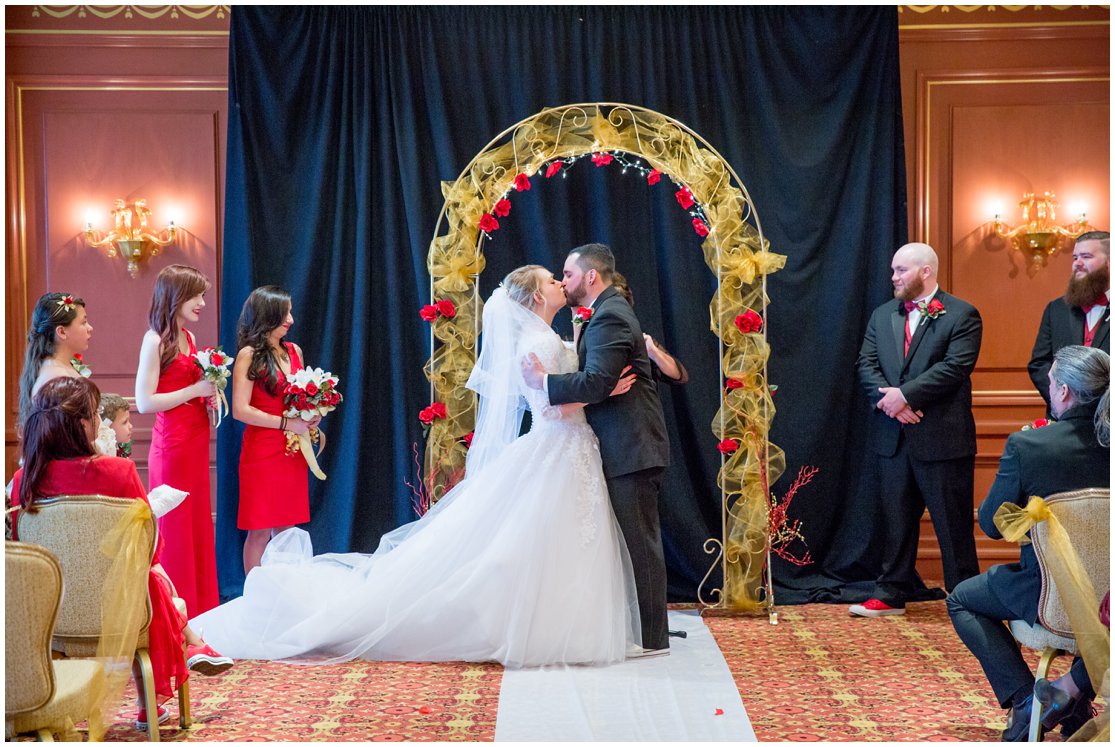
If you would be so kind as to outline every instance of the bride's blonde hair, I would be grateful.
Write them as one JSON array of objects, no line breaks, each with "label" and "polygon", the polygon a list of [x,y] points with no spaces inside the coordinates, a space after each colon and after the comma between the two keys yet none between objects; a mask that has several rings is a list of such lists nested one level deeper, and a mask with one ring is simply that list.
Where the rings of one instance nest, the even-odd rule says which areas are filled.
[{"label": "bride's blonde hair", "polygon": [[525,265],[512,271],[503,279],[502,284],[509,299],[522,306],[529,309],[533,306],[535,294],[540,292],[542,283],[541,271],[546,269],[539,265]]}]

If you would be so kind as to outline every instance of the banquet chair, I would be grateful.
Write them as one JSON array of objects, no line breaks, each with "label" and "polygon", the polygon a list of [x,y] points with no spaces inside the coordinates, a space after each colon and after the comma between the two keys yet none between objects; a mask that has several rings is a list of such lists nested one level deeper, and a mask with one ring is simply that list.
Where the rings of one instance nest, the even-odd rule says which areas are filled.
[{"label": "banquet chair", "polygon": [[74,723],[85,720],[96,706],[104,685],[104,668],[98,661],[52,661],[50,643],[62,597],[62,575],[57,560],[44,548],[25,543],[6,541],[5,549],[5,675],[6,739],[10,740],[17,734],[36,732],[40,741],[53,741],[53,734],[71,732]]},{"label": "banquet chair", "polygon": [[[1050,495],[1045,500],[1064,528],[1072,546],[1080,558],[1097,594],[1097,603],[1110,588],[1109,565],[1109,488],[1089,488]],[[1030,534],[1041,574],[1041,592],[1039,600],[1038,624],[1030,625],[1022,620],[1012,620],[1009,624],[1012,634],[1021,645],[1041,652],[1035,679],[1046,678],[1053,660],[1062,655],[1077,656],[1078,648],[1064,605],[1048,567],[1050,552],[1048,521],[1034,524]],[[1034,699],[1028,741],[1035,742],[1042,739],[1042,706]]]},{"label": "banquet chair", "polygon": [[[17,521],[17,535],[22,541],[33,542],[48,548],[58,557],[65,583],[66,592],[53,638],[53,648],[68,657],[95,657],[101,634],[101,595],[113,560],[100,551],[101,540],[117,525],[127,510],[135,504],[134,499],[93,495],[66,495],[36,500],[37,513],[20,512]],[[133,661],[140,707],[148,713],[148,741],[159,742],[158,718],[148,635],[152,614],[150,598],[144,593],[142,623],[138,633]],[[179,726],[185,730],[191,723],[188,679],[178,684]],[[157,530],[154,516],[144,526],[145,553],[148,558],[153,555]]]}]

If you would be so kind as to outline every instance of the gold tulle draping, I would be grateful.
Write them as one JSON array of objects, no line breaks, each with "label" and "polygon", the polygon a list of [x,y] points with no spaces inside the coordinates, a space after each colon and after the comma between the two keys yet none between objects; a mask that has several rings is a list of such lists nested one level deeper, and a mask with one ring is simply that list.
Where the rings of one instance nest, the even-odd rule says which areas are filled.
[{"label": "gold tulle draping", "polygon": [[744,334],[735,326],[735,318],[749,310],[764,310],[763,279],[784,266],[786,257],[769,252],[769,245],[749,221],[752,207],[721,157],[676,121],[647,109],[617,104],[587,104],[547,109],[507,130],[471,162],[456,181],[443,183],[444,213],[430,247],[428,262],[435,298],[450,298],[457,306],[456,316],[434,320],[434,335],[441,344],[426,365],[425,373],[433,386],[434,401],[445,403],[448,417],[433,421],[427,439],[424,483],[429,496],[436,501],[463,476],[466,451],[460,439],[473,429],[476,399],[463,386],[475,361],[475,331],[481,308],[472,299],[475,280],[484,267],[480,221],[500,220],[492,211],[505,194],[514,202],[517,176],[533,176],[547,163],[597,152],[622,151],[643,159],[650,167],[684,185],[699,204],[709,232],[702,245],[705,262],[718,279],[718,290],[710,305],[711,330],[724,341],[724,375],[737,379],[744,385],[729,392],[712,428],[717,437],[738,439],[741,448],[726,460],[718,476],[729,506],[724,599],[735,609],[757,606],[766,546],[769,486],[784,470],[784,454],[766,440],[774,410],[763,373],[769,350],[761,332]]},{"label": "gold tulle draping", "polygon": [[106,669],[105,688],[103,696],[92,701],[98,704],[89,721],[90,740],[101,741],[107,725],[112,723],[131,675],[131,663],[135,653],[138,634],[146,616],[148,588],[147,578],[151,567],[153,530],[151,509],[145,502],[137,500],[129,507],[115,527],[101,540],[100,549],[112,562],[102,594],[101,609],[101,636],[98,642],[97,657],[103,661]]},{"label": "gold tulle draping", "polygon": [[[1091,682],[1104,684],[1096,690],[1109,700],[1108,680],[1110,659],[1109,630],[1100,622],[1098,614],[1099,601],[1089,575],[1054,510],[1042,497],[1032,496],[1025,507],[1006,502],[997,510],[993,520],[1005,540],[1022,544],[1030,543],[1028,534],[1035,523],[1044,522],[1048,524],[1048,552],[1043,553],[1047,569],[1052,577],[1065,609]],[[1105,742],[1110,733],[1108,720],[1104,720],[1089,738]]]}]

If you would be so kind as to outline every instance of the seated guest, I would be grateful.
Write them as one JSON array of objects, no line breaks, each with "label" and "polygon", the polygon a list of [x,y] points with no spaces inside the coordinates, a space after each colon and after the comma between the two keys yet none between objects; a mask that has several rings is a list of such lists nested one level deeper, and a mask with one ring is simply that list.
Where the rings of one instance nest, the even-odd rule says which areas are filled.
[{"label": "seated guest", "polygon": [[[93,444],[99,421],[100,392],[96,386],[85,378],[58,377],[46,382],[34,397],[23,426],[25,465],[14,475],[12,501],[22,511],[37,512],[36,501],[50,496],[96,494],[147,501],[147,496],[133,463],[127,459],[96,454]],[[189,628],[186,616],[175,607],[173,586],[158,563],[161,537],[157,542],[148,581],[152,618],[149,630],[151,659],[159,708],[157,721],[164,722],[170,715],[160,704],[173,695],[172,678],[180,684],[188,675],[187,667],[206,675],[221,673],[232,666],[231,660],[216,653]],[[136,728],[146,728],[147,714],[140,709]],[[184,665],[181,653],[186,643],[187,661]]]},{"label": "seated guest", "polygon": [[[979,511],[979,523],[984,532],[994,540],[1002,537],[992,519],[999,507],[1008,501],[1024,507],[1032,496],[1044,497],[1061,492],[1093,487],[1110,487],[1109,414],[1109,355],[1098,348],[1067,346],[1057,352],[1048,375],[1050,407],[1058,422],[1009,435],[995,480]],[[1030,544],[1021,546],[1019,563],[998,565],[957,585],[947,599],[947,608],[959,637],[978,659],[1002,708],[1011,708],[1002,741],[1026,741],[1035,680],[1015,640],[1003,621],[1021,619],[1032,625],[1037,622],[1041,580],[1035,552]],[[1083,716],[1086,709],[1074,705],[1051,712],[1046,728],[1062,723],[1069,731],[1083,723],[1068,723],[1069,715]],[[1091,685],[1080,682],[1076,699],[1089,703],[1094,696]]]}]

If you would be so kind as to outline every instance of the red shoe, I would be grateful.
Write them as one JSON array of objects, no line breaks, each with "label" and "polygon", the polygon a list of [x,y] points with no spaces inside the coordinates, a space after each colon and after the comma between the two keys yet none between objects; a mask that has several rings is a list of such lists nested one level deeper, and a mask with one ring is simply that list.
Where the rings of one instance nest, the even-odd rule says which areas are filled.
[{"label": "red shoe", "polygon": [[849,606],[849,612],[852,614],[865,617],[879,617],[901,615],[905,614],[905,607],[892,607],[877,599],[870,599],[862,604],[857,604]]},{"label": "red shoe", "polygon": [[[146,709],[142,708],[138,708],[137,718],[135,722],[135,726],[137,730],[146,731],[148,727]],[[158,724],[166,723],[170,718],[170,712],[163,706],[159,706],[157,710],[158,720]]]},{"label": "red shoe", "polygon": [[232,668],[234,662],[231,658],[221,655],[206,644],[201,646],[187,646],[186,651],[188,668],[205,676],[214,676],[222,673]]}]

